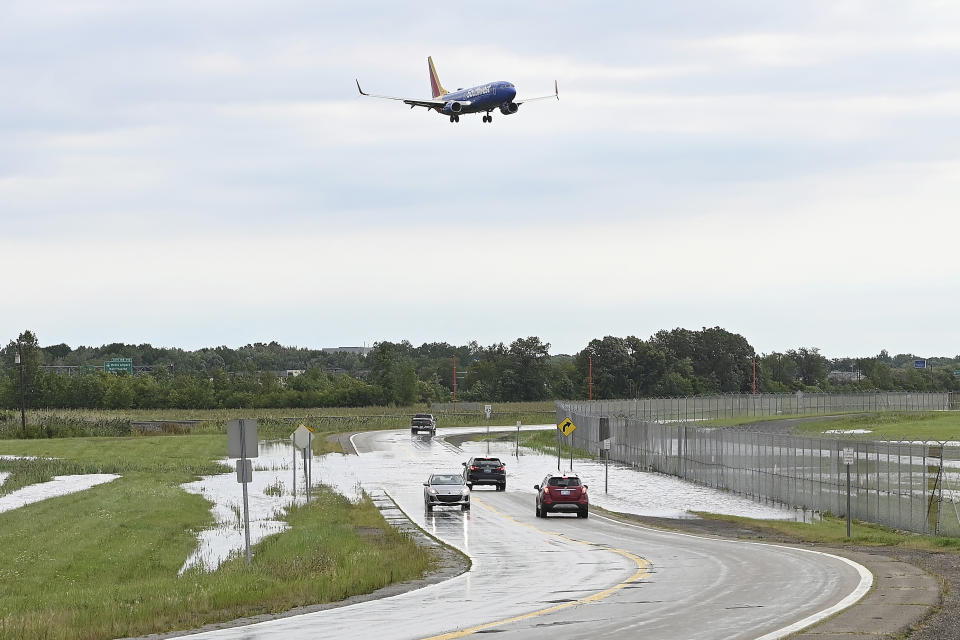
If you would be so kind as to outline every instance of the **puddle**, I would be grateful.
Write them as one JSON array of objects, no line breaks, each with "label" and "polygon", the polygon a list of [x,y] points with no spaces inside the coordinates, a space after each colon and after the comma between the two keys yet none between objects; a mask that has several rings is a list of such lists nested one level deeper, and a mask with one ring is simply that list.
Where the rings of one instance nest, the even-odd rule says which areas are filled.
[{"label": "puddle", "polygon": [[[121,476],[113,474],[87,474],[83,475],[77,475],[55,476],[51,481],[29,485],[4,496],[0,497],[0,512],[8,511],[47,499],[79,492],[116,479]],[[9,474],[4,474],[3,479],[4,481]]]},{"label": "puddle", "polygon": [[[251,546],[268,536],[283,532],[289,527],[281,518],[284,509],[291,504],[304,504],[306,501],[302,454],[298,454],[296,462],[297,478],[293,477],[293,449],[288,441],[260,441],[259,456],[253,459],[253,479],[247,486],[250,526],[250,540]],[[204,477],[200,480],[180,486],[188,492],[201,495],[213,503],[212,512],[217,524],[214,528],[201,532],[198,537],[198,547],[180,569],[179,575],[194,567],[212,572],[233,555],[243,553],[245,546],[243,522],[243,488],[237,481],[235,470],[228,473]],[[313,485],[326,484],[355,502],[362,496],[357,479],[343,472],[335,477],[325,473],[316,456],[313,461]],[[225,463],[234,467],[234,460],[224,458]]]}]

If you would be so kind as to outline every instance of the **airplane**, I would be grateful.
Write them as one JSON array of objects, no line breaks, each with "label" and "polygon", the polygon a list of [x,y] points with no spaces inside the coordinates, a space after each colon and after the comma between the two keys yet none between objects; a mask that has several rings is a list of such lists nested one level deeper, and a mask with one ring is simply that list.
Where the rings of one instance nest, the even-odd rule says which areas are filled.
[{"label": "airplane", "polygon": [[432,95],[432,99],[416,99],[370,94],[362,90],[357,79],[355,79],[359,93],[364,96],[401,101],[412,109],[416,107],[425,107],[448,117],[451,123],[459,122],[460,115],[474,113],[483,113],[483,123],[493,122],[491,112],[497,109],[504,115],[516,114],[520,105],[527,102],[551,98],[559,99],[558,88],[555,80],[555,94],[516,101],[516,86],[509,82],[497,81],[465,89],[461,88],[449,93],[440,83],[432,58],[427,57]]}]

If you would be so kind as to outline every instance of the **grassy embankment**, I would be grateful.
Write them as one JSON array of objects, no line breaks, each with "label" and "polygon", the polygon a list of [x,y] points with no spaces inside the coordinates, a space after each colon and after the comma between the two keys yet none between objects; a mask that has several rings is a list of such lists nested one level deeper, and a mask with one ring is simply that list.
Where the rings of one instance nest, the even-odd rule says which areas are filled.
[{"label": "grassy embankment", "polygon": [[761,520],[735,516],[696,512],[699,516],[709,519],[720,520],[745,525],[765,533],[770,537],[794,539],[807,543],[840,546],[849,544],[867,546],[889,546],[930,551],[946,551],[960,553],[960,538],[940,536],[929,536],[897,531],[883,526],[854,520],[851,529],[851,537],[846,539],[846,519],[825,514],[819,522],[812,523],[772,520]]},{"label": "grassy embankment", "polygon": [[229,561],[212,574],[193,570],[178,578],[176,573],[196,546],[196,532],[214,524],[209,505],[203,497],[186,493],[178,486],[202,475],[227,471],[215,460],[225,455],[223,435],[194,435],[114,438],[70,438],[0,442],[0,454],[55,457],[59,460],[0,461],[0,469],[14,472],[8,482],[18,486],[64,474],[104,472],[123,474],[119,480],[73,495],[47,500],[0,514],[0,639],[90,640],[193,628],[208,623],[343,599],[350,595],[369,592],[393,582],[419,577],[433,565],[431,555],[388,525],[369,499],[357,504],[321,487],[309,507],[291,507],[284,516],[292,529],[256,544],[251,568],[242,557]]}]

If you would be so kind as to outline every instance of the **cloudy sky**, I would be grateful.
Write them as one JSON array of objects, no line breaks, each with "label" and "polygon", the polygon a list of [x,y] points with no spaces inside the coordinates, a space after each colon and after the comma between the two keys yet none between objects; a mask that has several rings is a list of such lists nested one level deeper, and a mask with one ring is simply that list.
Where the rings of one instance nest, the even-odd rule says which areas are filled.
[{"label": "cloudy sky", "polygon": [[[658,329],[720,327],[742,334],[761,353],[807,345],[832,356],[906,352],[924,356],[960,354],[960,218],[960,6],[952,2],[636,2],[451,3],[173,0],[161,2],[6,0],[0,27],[0,263],[6,276],[0,303],[0,337],[4,342],[29,327],[47,344],[95,345],[119,341],[191,348],[272,340],[307,347],[368,344],[380,340],[500,342],[537,334],[557,353],[572,353],[603,335],[648,337]],[[463,117],[458,125],[435,113],[357,95],[354,79],[375,94],[428,97],[427,54],[448,89],[509,79],[522,97],[549,94],[558,80],[561,98],[525,104],[515,116]]]}]

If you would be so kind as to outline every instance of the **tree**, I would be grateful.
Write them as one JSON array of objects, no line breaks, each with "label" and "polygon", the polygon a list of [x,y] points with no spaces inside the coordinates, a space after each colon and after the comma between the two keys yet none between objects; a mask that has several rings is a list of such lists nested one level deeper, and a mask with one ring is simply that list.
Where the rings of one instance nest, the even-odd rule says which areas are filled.
[{"label": "tree", "polygon": [[501,383],[503,399],[518,401],[540,400],[546,398],[548,393],[547,380],[547,360],[549,353],[549,343],[542,343],[537,336],[518,339],[512,342],[506,356],[505,368],[501,372]]}]

